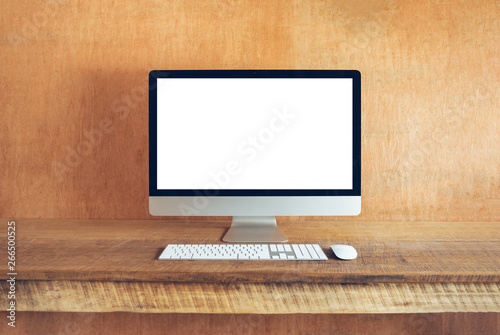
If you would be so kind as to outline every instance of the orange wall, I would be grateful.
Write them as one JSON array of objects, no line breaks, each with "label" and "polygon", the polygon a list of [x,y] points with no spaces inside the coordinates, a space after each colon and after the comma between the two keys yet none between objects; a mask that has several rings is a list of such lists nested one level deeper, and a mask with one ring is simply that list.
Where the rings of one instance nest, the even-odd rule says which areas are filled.
[{"label": "orange wall", "polygon": [[[295,0],[265,1],[118,1],[106,0],[95,2],[56,0],[47,6],[45,1],[23,1],[3,1],[0,16],[0,111],[0,149],[1,159],[0,216],[16,218],[151,218],[148,212],[148,109],[146,88],[149,71],[153,69],[359,69],[362,74],[363,152],[362,179],[363,213],[355,220],[445,220],[500,221],[500,170],[499,129],[498,6],[494,0],[458,1],[317,1]],[[78,158],[69,153],[77,150],[84,151]],[[95,143],[87,141],[90,132]]]}]

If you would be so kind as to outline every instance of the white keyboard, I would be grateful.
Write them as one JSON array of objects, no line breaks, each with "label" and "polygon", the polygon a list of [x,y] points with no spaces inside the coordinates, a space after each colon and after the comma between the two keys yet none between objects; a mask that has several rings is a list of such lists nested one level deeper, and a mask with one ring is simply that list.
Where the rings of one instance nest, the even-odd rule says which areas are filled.
[{"label": "white keyboard", "polygon": [[159,257],[160,260],[311,260],[316,261],[329,259],[322,250],[319,245],[315,244],[169,244]]}]

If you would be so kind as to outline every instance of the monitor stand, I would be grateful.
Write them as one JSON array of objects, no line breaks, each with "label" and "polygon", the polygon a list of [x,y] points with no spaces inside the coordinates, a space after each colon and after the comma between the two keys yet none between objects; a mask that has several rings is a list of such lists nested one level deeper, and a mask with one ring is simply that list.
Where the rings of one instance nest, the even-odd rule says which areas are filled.
[{"label": "monitor stand", "polygon": [[274,242],[281,243],[289,241],[277,226],[276,218],[273,216],[234,216],[230,228],[222,240],[225,242],[264,243],[270,243]]}]

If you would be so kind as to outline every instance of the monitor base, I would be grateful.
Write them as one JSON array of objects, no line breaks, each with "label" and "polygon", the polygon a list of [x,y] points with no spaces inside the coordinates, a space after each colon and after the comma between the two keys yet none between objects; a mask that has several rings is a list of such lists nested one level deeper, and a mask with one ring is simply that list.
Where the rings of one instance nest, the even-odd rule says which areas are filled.
[{"label": "monitor base", "polygon": [[288,240],[278,227],[275,216],[234,216],[232,222],[231,227],[221,241],[236,243],[240,242],[247,243],[280,243],[287,242]]}]

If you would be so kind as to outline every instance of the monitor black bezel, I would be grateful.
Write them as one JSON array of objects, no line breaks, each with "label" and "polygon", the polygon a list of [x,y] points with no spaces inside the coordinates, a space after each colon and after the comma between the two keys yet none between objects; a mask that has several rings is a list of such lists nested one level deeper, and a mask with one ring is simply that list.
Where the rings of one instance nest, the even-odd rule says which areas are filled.
[{"label": "monitor black bezel", "polygon": [[[154,70],[149,73],[149,196],[185,196],[189,197],[206,196],[327,196],[361,196],[361,73],[356,70]],[[288,189],[275,189],[271,190],[255,189],[222,189],[218,190],[190,189],[177,189],[173,190],[157,189],[157,78],[349,78],[353,79],[353,174],[353,189],[349,190]]]}]

